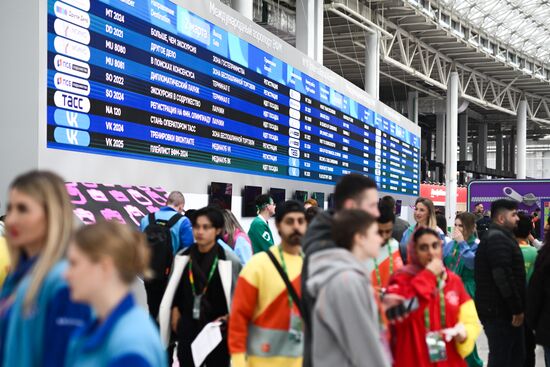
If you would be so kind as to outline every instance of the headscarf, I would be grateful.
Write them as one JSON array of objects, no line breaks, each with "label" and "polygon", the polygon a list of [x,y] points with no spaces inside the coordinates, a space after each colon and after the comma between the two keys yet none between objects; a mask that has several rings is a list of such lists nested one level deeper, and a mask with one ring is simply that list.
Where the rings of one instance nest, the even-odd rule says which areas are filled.
[{"label": "headscarf", "polygon": [[441,241],[439,234],[434,230],[428,227],[422,226],[417,226],[411,236],[407,245],[407,265],[400,268],[397,272],[403,272],[408,274],[415,275],[424,269],[424,266],[420,262],[417,255],[416,248],[415,238],[418,231],[423,230],[429,231],[424,234],[433,234]]}]

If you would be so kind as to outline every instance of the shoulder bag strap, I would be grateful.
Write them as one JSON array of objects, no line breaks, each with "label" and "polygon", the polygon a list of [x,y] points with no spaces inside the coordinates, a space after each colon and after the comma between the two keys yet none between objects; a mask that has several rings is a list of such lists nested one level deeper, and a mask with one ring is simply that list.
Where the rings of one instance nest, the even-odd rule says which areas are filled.
[{"label": "shoulder bag strap", "polygon": [[298,295],[296,291],[292,285],[287,275],[282,268],[280,264],[275,257],[272,252],[268,250],[266,252],[276,268],[285,284],[290,295],[294,303],[296,304],[302,318],[304,320],[304,314],[301,300]]}]

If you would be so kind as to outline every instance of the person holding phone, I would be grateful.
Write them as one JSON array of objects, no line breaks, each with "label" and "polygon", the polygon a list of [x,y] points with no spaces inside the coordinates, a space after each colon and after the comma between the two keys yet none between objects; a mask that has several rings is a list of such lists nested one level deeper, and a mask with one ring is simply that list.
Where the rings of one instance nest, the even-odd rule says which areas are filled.
[{"label": "person holding phone", "polygon": [[[411,361],[415,361],[417,367],[430,366],[437,362],[439,367],[453,367],[466,366],[464,358],[472,352],[481,329],[474,303],[466,291],[460,277],[445,268],[442,258],[442,242],[438,232],[430,228],[420,227],[412,234],[408,247],[409,264],[397,271],[390,280],[386,293],[400,295],[409,300],[399,307],[409,307],[408,312],[395,314],[392,308],[386,313],[392,322],[392,342],[394,367],[410,366]],[[414,305],[416,299],[418,304]]]}]

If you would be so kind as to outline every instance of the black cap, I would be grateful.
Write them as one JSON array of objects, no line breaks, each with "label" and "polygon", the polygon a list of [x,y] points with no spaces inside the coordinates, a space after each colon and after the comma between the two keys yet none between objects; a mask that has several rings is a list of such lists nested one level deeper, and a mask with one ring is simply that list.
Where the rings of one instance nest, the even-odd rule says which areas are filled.
[{"label": "black cap", "polygon": [[280,223],[283,219],[285,215],[292,212],[296,212],[303,213],[305,216],[305,211],[303,203],[295,200],[289,200],[284,202],[277,205],[275,213],[275,219],[276,223]]}]

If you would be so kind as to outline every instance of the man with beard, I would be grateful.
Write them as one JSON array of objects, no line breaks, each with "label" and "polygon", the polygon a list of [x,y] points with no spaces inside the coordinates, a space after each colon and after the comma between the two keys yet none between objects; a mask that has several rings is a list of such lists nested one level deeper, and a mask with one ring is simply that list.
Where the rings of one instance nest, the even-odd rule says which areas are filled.
[{"label": "man with beard", "polygon": [[[247,366],[252,367],[301,367],[303,350],[303,322],[300,309],[301,305],[296,303],[301,296],[301,274],[303,262],[301,247],[301,240],[306,230],[305,210],[302,203],[291,200],[277,206],[275,214],[276,225],[281,239],[281,244],[253,256],[243,269],[238,279],[229,320],[229,346],[233,367]],[[286,277],[289,284],[285,284],[283,277]]]},{"label": "man with beard", "polygon": [[479,245],[475,259],[475,279],[476,285],[475,302],[478,313],[488,339],[489,349],[489,356],[488,367],[523,366],[525,353],[524,342],[524,317],[526,290],[526,279],[524,263],[522,253],[513,232],[518,223],[517,203],[506,199],[493,201],[491,208],[492,223]]}]

